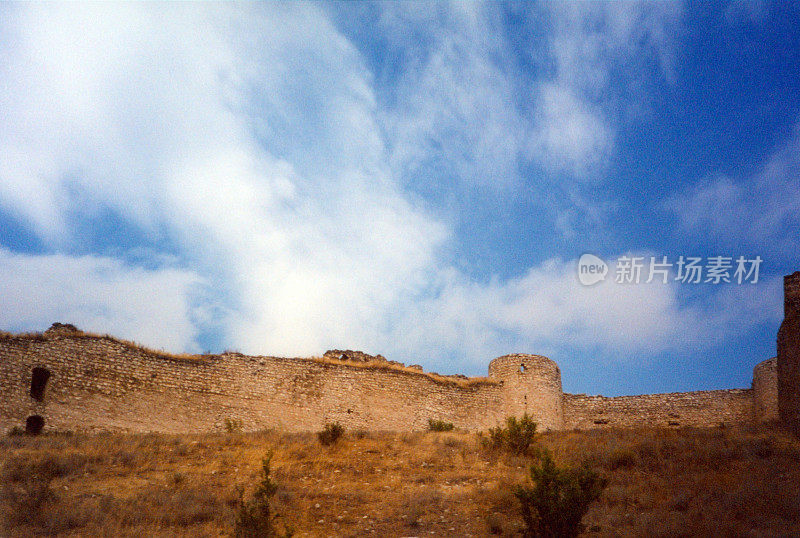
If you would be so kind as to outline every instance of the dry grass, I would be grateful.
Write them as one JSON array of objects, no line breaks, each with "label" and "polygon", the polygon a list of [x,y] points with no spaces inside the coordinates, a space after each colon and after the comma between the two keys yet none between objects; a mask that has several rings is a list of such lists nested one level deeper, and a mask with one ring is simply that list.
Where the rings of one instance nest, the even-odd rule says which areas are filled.
[{"label": "dry grass", "polygon": [[[273,474],[280,487],[275,499],[276,508],[301,536],[411,536],[434,535],[483,536],[493,533],[518,536],[522,524],[511,486],[525,480],[528,459],[483,449],[473,433],[350,433],[330,448],[319,445],[315,435],[264,432],[251,434],[167,435],[123,435],[20,437],[0,438],[0,512],[3,518],[2,536],[58,535],[63,536],[220,536],[231,532],[239,485],[250,491],[257,481],[262,457],[271,449]],[[585,518],[588,536],[800,536],[800,442],[777,428],[646,430],[547,433],[539,436],[539,444],[552,450],[560,463],[588,462],[609,478],[609,485]]]},{"label": "dry grass", "polygon": [[398,363],[379,361],[360,362],[339,360],[321,357],[314,357],[306,360],[310,360],[319,363],[358,368],[385,370],[389,370],[409,374],[416,376],[423,376],[428,378],[439,384],[452,384],[464,387],[483,385],[493,385],[498,384],[498,381],[485,377],[480,377],[462,378],[446,376],[417,369]]},{"label": "dry grass", "polygon": [[9,340],[18,338],[28,340],[37,340],[41,341],[46,339],[43,333],[37,332],[16,333],[12,333],[5,331],[0,330],[0,340]]},{"label": "dry grass", "polygon": [[0,331],[0,340],[12,340],[45,341],[51,339],[61,338],[82,339],[101,339],[130,348],[155,357],[171,360],[190,361],[202,361],[207,359],[208,355],[195,355],[184,353],[173,353],[162,350],[155,350],[134,342],[118,338],[108,334],[101,334],[79,330],[76,331],[51,333],[32,332],[15,334],[3,331]]}]

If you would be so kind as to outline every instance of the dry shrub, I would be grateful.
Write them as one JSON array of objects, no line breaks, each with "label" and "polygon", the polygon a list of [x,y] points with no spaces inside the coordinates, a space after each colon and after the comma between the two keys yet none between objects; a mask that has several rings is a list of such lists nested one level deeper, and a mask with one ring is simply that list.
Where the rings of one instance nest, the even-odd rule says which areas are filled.
[{"label": "dry shrub", "polygon": [[[127,526],[135,526],[144,523],[150,524],[154,523],[160,526],[185,528],[211,521],[224,516],[228,513],[223,502],[205,488],[196,486],[176,488],[168,487],[152,487],[138,494],[128,502],[117,500],[111,502],[115,510],[123,512],[122,521]],[[160,507],[156,512],[153,507]]]},{"label": "dry shrub", "polygon": [[91,460],[88,456],[78,453],[61,454],[48,452],[39,457],[27,457],[13,456],[6,461],[2,473],[5,481],[11,483],[17,483],[36,480],[52,479],[76,473],[84,469]]},{"label": "dry shrub", "polygon": [[329,446],[337,442],[341,438],[344,433],[344,427],[337,423],[326,423],[322,431],[317,434],[320,443],[325,446]]},{"label": "dry shrub", "polygon": [[629,469],[637,465],[638,461],[638,455],[633,449],[620,449],[613,452],[608,459],[607,467],[612,471],[619,469]]},{"label": "dry shrub", "polygon": [[454,436],[447,435],[442,437],[441,442],[444,446],[451,448],[462,448],[466,446],[466,442],[462,439]]},{"label": "dry shrub", "polygon": [[421,523],[421,519],[426,513],[437,512],[441,509],[441,495],[436,491],[428,486],[424,488],[405,494],[404,509],[402,517],[410,527],[418,527]]},{"label": "dry shrub", "polygon": [[227,433],[235,434],[242,433],[243,429],[243,421],[236,419],[226,418],[224,421],[224,428]]},{"label": "dry shrub", "polygon": [[440,432],[444,432],[453,431],[454,427],[453,423],[442,420],[434,419],[428,419],[428,427],[429,431]]},{"label": "dry shrub", "polygon": [[497,512],[491,512],[487,518],[487,529],[489,534],[496,535],[501,535],[505,533],[504,519],[505,519],[503,515]]},{"label": "dry shrub", "polygon": [[59,500],[51,485],[54,479],[67,476],[78,472],[84,468],[89,460],[85,455],[72,453],[68,454],[47,453],[38,457],[25,457],[13,456],[6,460],[2,470],[2,487],[0,491],[0,501],[2,505],[4,518],[9,526],[26,525],[48,533],[61,532],[80,525],[77,516],[70,518],[53,518]]}]

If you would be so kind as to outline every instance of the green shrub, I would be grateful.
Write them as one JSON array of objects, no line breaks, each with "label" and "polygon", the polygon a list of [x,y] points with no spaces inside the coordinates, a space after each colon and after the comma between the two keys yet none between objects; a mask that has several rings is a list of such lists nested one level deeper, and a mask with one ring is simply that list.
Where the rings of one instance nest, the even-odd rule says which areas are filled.
[{"label": "green shrub", "polygon": [[549,451],[544,451],[541,456],[539,464],[530,466],[531,486],[517,486],[513,493],[521,503],[523,518],[526,526],[525,537],[567,538],[578,536],[583,528],[581,522],[591,503],[598,499],[607,481],[585,465],[579,468],[560,468],[555,464]]},{"label": "green shrub", "polygon": [[227,433],[241,433],[243,430],[243,423],[241,420],[226,418],[224,421],[224,426]]},{"label": "green shrub", "polygon": [[513,417],[507,417],[505,427],[499,426],[488,429],[488,439],[483,443],[493,449],[505,449],[517,455],[524,455],[528,453],[535,439],[537,425],[526,412],[520,419]]},{"label": "green shrub", "polygon": [[270,477],[270,464],[272,456],[270,452],[262,461],[262,473],[261,480],[249,501],[245,502],[243,496],[243,490],[239,491],[238,507],[235,524],[234,534],[236,538],[262,538],[281,536],[291,536],[291,530],[283,528],[283,532],[279,532],[278,520],[280,516],[274,513],[270,503],[279,486]]},{"label": "green shrub", "polygon": [[318,432],[318,438],[321,444],[328,446],[334,444],[344,433],[344,428],[338,423],[326,423],[322,431]]},{"label": "green shrub", "polygon": [[495,428],[489,428],[488,433],[488,437],[484,437],[483,432],[479,432],[478,436],[483,447],[493,450],[502,450],[505,446],[505,430],[499,426]]},{"label": "green shrub", "polygon": [[454,427],[453,423],[447,422],[442,420],[432,419],[428,419],[428,425],[429,431],[442,432],[453,431]]}]

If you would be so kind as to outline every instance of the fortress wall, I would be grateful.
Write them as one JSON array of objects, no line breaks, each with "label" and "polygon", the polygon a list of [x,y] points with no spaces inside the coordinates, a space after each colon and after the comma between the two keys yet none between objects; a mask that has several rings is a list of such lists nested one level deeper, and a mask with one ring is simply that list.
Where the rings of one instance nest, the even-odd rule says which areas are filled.
[{"label": "fortress wall", "polygon": [[711,427],[741,423],[753,422],[753,391],[749,389],[724,390],[611,397],[564,394],[565,429],[582,429],[624,427],[655,427],[682,426]]},{"label": "fortress wall", "polygon": [[[224,430],[226,420],[240,421],[246,430],[277,428],[293,431],[318,431],[326,422],[338,422],[349,429],[409,431],[426,429],[429,418],[445,420],[460,428],[475,431],[497,425],[509,416],[532,415],[542,430],[618,427],[714,426],[773,419],[778,413],[781,360],[797,350],[785,337],[778,357],[755,366],[752,389],[742,389],[614,397],[562,394],[560,371],[556,363],[542,356],[517,354],[497,358],[489,364],[489,379],[457,381],[384,365],[378,368],[355,362],[328,362],[306,358],[251,357],[238,354],[178,357],[152,351],[108,337],[97,337],[72,330],[52,329],[41,335],[0,335],[0,433],[15,427],[25,427],[26,419],[35,415],[45,418],[45,429],[80,431],[111,430],[135,432],[196,432]],[[37,368],[45,368],[50,375],[40,401],[32,396],[32,379]],[[800,365],[800,360],[783,364]]]},{"label": "fortress wall", "polygon": [[778,389],[777,358],[772,358],[761,362],[754,367],[752,385],[753,393],[754,417],[757,422],[769,422],[779,420],[778,399]]},{"label": "fortress wall", "polygon": [[540,430],[553,429],[562,429],[564,422],[561,376],[559,367],[555,362],[543,356],[524,354],[512,354],[496,358],[490,362],[488,370],[490,378],[502,380],[504,385],[502,416],[521,416],[526,412],[538,423]]},{"label": "fortress wall", "polygon": [[[26,417],[34,414],[44,416],[46,429],[85,431],[104,429],[138,432],[147,431],[178,432],[221,430],[226,419],[241,420],[246,430],[280,427],[289,430],[320,430],[325,422],[338,421],[348,429],[395,430],[426,429],[429,417],[451,421],[458,427],[474,430],[490,427],[504,417],[501,384],[482,381],[465,386],[434,380],[423,374],[393,370],[323,363],[309,359],[289,359],[269,357],[250,357],[234,354],[193,359],[177,359],[136,348],[110,338],[96,338],[73,333],[3,339],[0,343],[0,385],[4,398],[0,405],[0,428],[24,427]],[[42,403],[30,396],[32,369],[44,366],[51,372]]]},{"label": "fortress wall", "polygon": [[777,367],[779,412],[781,420],[800,433],[800,271],[784,277],[784,304],[785,316],[778,333],[777,344]]}]

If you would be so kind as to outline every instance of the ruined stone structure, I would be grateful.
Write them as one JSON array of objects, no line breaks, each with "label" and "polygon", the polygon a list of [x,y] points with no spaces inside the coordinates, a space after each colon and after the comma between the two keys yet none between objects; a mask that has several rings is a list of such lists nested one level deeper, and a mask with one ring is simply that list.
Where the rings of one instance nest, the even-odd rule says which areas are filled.
[{"label": "ruined stone structure", "polygon": [[777,420],[800,424],[800,329],[800,272],[786,277],[786,317],[778,336],[778,356],[755,365],[752,388],[614,397],[564,394],[558,365],[546,357],[523,354],[504,355],[489,362],[488,377],[443,376],[357,351],[333,349],[320,358],[284,358],[226,353],[219,355],[175,355],[155,351],[111,337],[87,334],[70,325],[55,324],[43,334],[0,334],[0,432],[17,428],[36,433],[43,430],[154,432],[188,433],[225,430],[226,424],[238,423],[246,430],[278,428],[290,431],[320,430],[325,423],[338,422],[350,429],[389,430],[418,430],[427,428],[429,419],[445,420],[460,428],[476,431],[494,426],[509,416],[528,413],[545,429],[579,429],[621,427],[715,426]]},{"label": "ruined stone structure", "polygon": [[777,351],[778,402],[780,418],[796,430],[800,432],[800,271],[784,277],[784,319],[778,332]]}]

